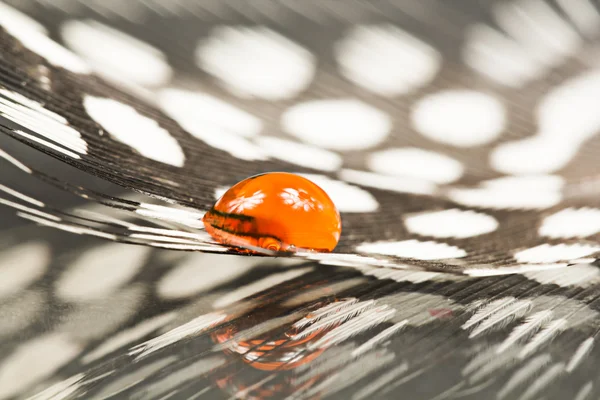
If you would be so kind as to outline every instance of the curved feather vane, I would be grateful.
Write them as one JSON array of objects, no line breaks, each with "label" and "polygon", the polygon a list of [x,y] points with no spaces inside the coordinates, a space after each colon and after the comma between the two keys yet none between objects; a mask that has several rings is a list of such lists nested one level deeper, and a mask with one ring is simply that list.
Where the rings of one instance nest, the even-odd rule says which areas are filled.
[{"label": "curved feather vane", "polygon": [[[600,4],[595,0],[389,0],[384,2],[196,0],[97,1],[93,0],[0,0],[0,398],[263,399],[395,399],[400,395],[413,399],[590,399],[599,395],[597,334],[600,330],[600,172],[598,168],[600,75]],[[299,173],[324,188],[341,212],[343,227],[339,245],[332,253],[313,253],[305,249],[289,254],[218,244],[206,233],[201,219],[223,192],[244,178],[272,170]]]}]

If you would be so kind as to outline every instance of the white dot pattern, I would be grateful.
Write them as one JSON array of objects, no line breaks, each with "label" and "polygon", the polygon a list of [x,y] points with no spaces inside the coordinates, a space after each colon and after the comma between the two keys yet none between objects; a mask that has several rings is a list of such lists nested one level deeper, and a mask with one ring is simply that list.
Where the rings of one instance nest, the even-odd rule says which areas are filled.
[{"label": "white dot pattern", "polygon": [[198,65],[212,75],[218,78],[230,90],[238,95],[256,97],[272,100],[280,100],[295,96],[307,88],[312,81],[315,67],[315,60],[310,52],[276,32],[265,27],[244,27],[223,26],[214,29],[208,39],[200,42],[196,50],[196,60]]},{"label": "white dot pattern", "polygon": [[183,167],[185,160],[185,156],[178,142],[163,128],[156,121],[137,112],[133,107],[108,98],[85,96],[84,105],[87,113],[117,140],[131,147],[144,156],[156,161],[178,167]]},{"label": "white dot pattern", "polygon": [[545,217],[540,225],[539,230],[540,235],[552,238],[565,238],[586,237],[600,233],[600,210],[595,208],[588,208],[586,207],[577,209],[573,208],[564,209],[554,214]]},{"label": "white dot pattern", "polygon": [[307,143],[333,150],[346,151],[366,149],[374,146],[380,143],[388,136],[392,126],[391,118],[383,112],[361,101],[350,99],[340,100],[322,100],[303,103],[292,106],[283,113],[281,122],[284,130],[299,139]]},{"label": "white dot pattern", "polygon": [[490,143],[500,136],[506,124],[506,112],[501,102],[496,98],[488,94],[473,91],[461,90],[441,91],[423,98],[415,104],[411,116],[412,124],[417,131],[429,139],[442,143],[458,147],[471,147]]},{"label": "white dot pattern", "polygon": [[600,72],[594,71],[573,78],[556,87],[543,97],[537,109],[537,116],[539,129],[534,136],[500,145],[490,154],[490,162],[493,168],[502,173],[519,175],[552,173],[563,168],[571,161],[585,141],[596,135],[600,127],[600,118],[594,105],[590,100],[600,95]]},{"label": "white dot pattern", "polygon": [[132,82],[145,86],[157,86],[165,84],[170,80],[173,72],[161,51],[133,37],[92,20],[80,21],[74,20],[65,22],[61,27],[61,34],[67,46],[85,60],[100,75],[112,81],[121,82],[128,84]]},{"label": "white dot pattern", "polygon": [[421,260],[432,260],[458,258],[468,255],[464,250],[455,246],[451,246],[447,244],[430,241],[406,240],[407,241],[365,243],[357,246],[356,250],[364,253],[388,255]]},{"label": "white dot pattern", "polygon": [[340,67],[341,73],[352,82],[368,90],[384,96],[395,96],[404,94],[429,83],[436,75],[440,68],[442,57],[433,47],[404,31],[392,25],[380,25],[370,26],[354,26],[335,47],[335,55]]},{"label": "white dot pattern", "polygon": [[425,236],[430,236],[438,238],[466,238],[489,233],[495,231],[499,225],[497,220],[492,216],[480,213],[455,209],[451,209],[439,211],[426,212],[415,215],[410,215],[405,218],[405,225],[410,232]]},{"label": "white dot pattern", "polygon": [[338,153],[320,148],[288,140],[272,137],[261,137],[256,139],[256,143],[262,151],[266,153],[272,158],[277,159],[304,167],[326,171],[337,171],[342,165],[343,159]]},{"label": "white dot pattern", "polygon": [[[598,398],[597,364],[600,213],[598,207],[596,86],[599,8],[590,0],[514,0],[487,2],[363,2],[317,0],[261,2],[126,1],[11,1],[46,26],[0,6],[2,56],[0,62],[1,132],[34,157],[0,147],[0,212],[17,212],[26,226],[12,231],[10,217],[0,244],[0,336],[7,351],[0,365],[0,398],[124,397],[167,399],[188,397],[190,393],[244,397],[277,386],[282,371],[271,371],[276,380],[245,380],[258,363],[281,355],[297,364],[317,356],[290,372],[298,378],[283,383],[286,397],[351,394],[357,399],[388,397],[390,386],[427,387],[427,397],[555,399]],[[342,237],[333,253],[300,252],[290,258],[232,256],[203,230],[202,214],[235,182],[266,171],[296,171],[307,175],[328,192],[342,213]],[[23,39],[26,30],[61,38],[95,73],[91,76],[74,75],[77,65]],[[249,352],[238,339],[263,339],[277,332],[301,336],[305,352]],[[34,186],[41,172],[68,184],[64,189],[81,207],[63,205],[63,197]],[[45,165],[28,143],[56,158],[47,162],[91,173],[76,181]],[[127,112],[106,107],[103,117],[86,111],[85,94],[129,107]],[[297,208],[308,206],[291,187],[285,199]],[[212,378],[235,386],[205,388]],[[121,185],[105,193],[102,178]],[[101,17],[103,26],[79,18]],[[30,246],[35,235],[45,252]],[[339,379],[318,378],[334,371]],[[112,245],[108,240],[141,243]],[[114,58],[101,45],[112,45]]]},{"label": "white dot pattern", "polygon": [[[198,68],[180,72],[181,46],[169,46],[133,27],[119,29],[90,20],[63,19],[50,29],[7,6],[0,22],[7,30],[9,60],[33,52],[23,36],[62,33],[63,41],[90,64],[94,71],[129,93],[129,100],[100,83],[100,76],[85,80],[98,83],[84,89],[81,79],[58,67],[64,61],[36,52],[43,57],[25,57],[15,74],[28,85],[19,88],[7,81],[0,89],[1,115],[10,121],[10,136],[45,147],[76,166],[86,165],[92,172],[168,202],[157,214],[144,203],[135,209],[138,217],[172,225],[150,228],[125,225],[123,237],[88,222],[76,226],[44,203],[3,185],[1,203],[19,211],[22,217],[42,225],[118,241],[127,239],[174,249],[226,251],[215,244],[207,244],[208,234],[183,231],[169,236],[177,224],[202,229],[200,218],[176,219],[170,209],[174,203],[193,202],[201,211],[210,207],[213,193],[222,193],[232,182],[264,171],[300,168],[326,189],[343,214],[345,227],[338,250],[347,255],[360,243],[399,243],[404,252],[426,260],[416,249],[430,239],[465,252],[461,257],[441,259],[459,271],[477,264],[478,271],[491,271],[502,263],[519,262],[504,269],[530,268],[514,256],[548,239],[556,247],[561,239],[586,238],[584,245],[594,246],[597,233],[596,209],[587,200],[595,197],[595,181],[589,179],[588,161],[596,145],[599,124],[594,103],[598,71],[573,68],[571,57],[581,44],[567,20],[590,32],[582,16],[586,0],[575,0],[562,17],[540,0],[519,0],[489,7],[496,28],[468,20],[462,49],[464,62],[492,81],[468,76],[449,54],[456,49],[441,45],[436,35],[418,34],[418,28],[371,21],[335,7],[347,20],[341,25],[316,25],[336,32],[317,44],[295,32],[270,25],[213,25],[188,37]],[[83,302],[127,286],[139,270],[139,266],[121,269],[108,281],[90,261],[80,270],[100,278],[86,285],[73,285],[79,269],[67,264],[54,288],[62,301]],[[196,270],[183,268],[163,282],[164,298],[185,299],[203,291],[187,279]],[[545,78],[550,71],[557,71],[541,90],[534,84],[530,93],[519,93],[521,86]],[[3,151],[1,157],[33,176],[37,173]],[[132,6],[121,6],[123,18],[144,19]],[[362,257],[378,265],[393,263],[394,256],[380,258]],[[561,43],[555,43],[540,32],[552,28]],[[61,97],[66,90],[70,93],[68,109]],[[115,51],[109,58],[102,42]],[[565,10],[564,0],[556,3]]]},{"label": "white dot pattern", "polygon": [[515,253],[515,257],[519,262],[536,263],[542,263],[562,261],[568,261],[589,256],[599,251],[600,251],[600,247],[598,246],[581,244],[564,244],[554,245],[544,244]]},{"label": "white dot pattern", "polygon": [[367,165],[373,171],[378,173],[418,179],[438,184],[445,184],[453,182],[460,179],[464,171],[462,164],[458,161],[448,156],[436,152],[410,147],[396,148],[384,150],[370,154],[367,159]]}]

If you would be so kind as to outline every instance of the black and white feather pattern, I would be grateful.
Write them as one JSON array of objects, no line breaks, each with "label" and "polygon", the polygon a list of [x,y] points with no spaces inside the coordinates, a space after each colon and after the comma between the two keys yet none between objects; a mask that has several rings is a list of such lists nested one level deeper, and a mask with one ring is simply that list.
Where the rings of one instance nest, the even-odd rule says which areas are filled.
[{"label": "black and white feather pattern", "polygon": [[[0,200],[5,227],[0,255],[0,355],[0,398],[197,398],[395,398],[409,392],[412,398],[588,399],[597,396],[599,383],[594,374],[598,320],[600,232],[599,179],[596,157],[600,119],[595,102],[600,94],[599,53],[600,7],[592,0],[551,0],[338,2],[331,0],[292,2],[186,0],[130,2],[7,0],[0,4]],[[302,173],[326,189],[342,213],[343,235],[335,253],[288,258],[237,257],[232,250],[212,242],[202,229],[201,216],[227,187],[252,174],[275,170]],[[308,358],[296,368],[260,371],[247,364],[248,357],[276,357],[240,349],[240,339],[318,336],[298,353],[284,353],[284,364]],[[218,334],[230,330],[229,342],[215,344]],[[53,229],[31,228],[30,222]]]}]

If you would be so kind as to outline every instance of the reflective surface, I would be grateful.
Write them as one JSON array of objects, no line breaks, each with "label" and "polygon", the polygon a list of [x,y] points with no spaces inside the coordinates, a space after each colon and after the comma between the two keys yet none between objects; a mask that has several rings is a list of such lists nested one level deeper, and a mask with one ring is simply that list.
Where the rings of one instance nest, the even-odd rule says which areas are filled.
[{"label": "reflective surface", "polygon": [[312,398],[354,399],[379,398],[441,399],[534,398],[561,399],[596,391],[598,383],[594,365],[598,352],[595,342],[600,324],[600,271],[593,265],[574,266],[569,270],[534,272],[524,275],[472,278],[441,274],[384,269],[361,269],[227,255],[191,254],[102,241],[35,227],[24,227],[2,234],[0,332],[2,336],[0,372],[0,398],[27,397],[42,392],[38,398],[50,398],[51,392],[62,398],[170,398],[227,399],[232,397],[261,399]]}]

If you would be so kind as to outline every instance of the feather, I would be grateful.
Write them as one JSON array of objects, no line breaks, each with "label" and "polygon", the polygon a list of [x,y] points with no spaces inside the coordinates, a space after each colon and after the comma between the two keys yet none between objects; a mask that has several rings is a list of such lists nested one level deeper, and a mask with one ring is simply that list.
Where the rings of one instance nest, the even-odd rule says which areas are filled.
[{"label": "feather", "polygon": [[495,352],[499,353],[503,352],[520,340],[533,334],[544,324],[551,318],[553,314],[552,310],[543,310],[530,316],[520,325],[513,329],[511,333],[500,345]]},{"label": "feather", "polygon": [[525,314],[530,308],[533,302],[529,301],[517,301],[492,314],[476,328],[470,333],[469,338],[473,338],[486,331],[494,327],[501,326],[511,320],[519,317]]},{"label": "feather", "polygon": [[582,361],[591,351],[594,344],[594,337],[589,337],[580,344],[567,365],[566,371],[570,373],[574,371],[579,365]]},{"label": "feather", "polygon": [[489,317],[503,308],[513,303],[513,302],[517,300],[513,297],[505,297],[491,302],[485,305],[476,312],[462,327],[465,330]]},{"label": "feather", "polygon": [[522,359],[525,358],[538,349],[545,343],[549,341],[561,332],[567,325],[567,319],[557,319],[545,325],[543,329],[535,335],[527,345],[523,349],[520,353],[518,357]]},{"label": "feather", "polygon": [[504,398],[518,387],[533,377],[538,371],[551,362],[551,356],[548,354],[542,354],[532,359],[525,365],[517,370],[498,392],[498,399],[502,399]]}]

